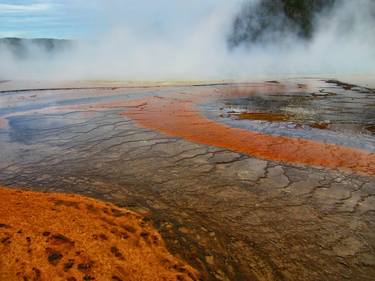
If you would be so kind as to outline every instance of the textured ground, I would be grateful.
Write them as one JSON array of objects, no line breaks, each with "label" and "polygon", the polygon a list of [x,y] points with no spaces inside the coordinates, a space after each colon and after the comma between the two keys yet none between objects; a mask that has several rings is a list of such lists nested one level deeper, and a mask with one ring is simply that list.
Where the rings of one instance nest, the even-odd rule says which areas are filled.
[{"label": "textured ground", "polygon": [[[0,142],[0,182],[7,186],[18,186],[39,190],[82,194],[101,199],[142,212],[160,231],[170,250],[200,271],[205,280],[373,280],[375,276],[375,206],[374,151],[338,144],[337,157],[316,151],[311,155],[308,145],[304,147],[307,156],[300,161],[281,158],[286,152],[269,154],[265,147],[257,157],[248,152],[233,148],[227,142],[220,146],[202,141],[198,135],[179,136],[179,131],[184,131],[184,123],[169,122],[178,115],[189,118],[198,112],[205,122],[213,122],[204,118],[197,107],[184,111],[170,111],[170,120],[167,115],[153,123],[149,117],[160,117],[167,103],[158,108],[150,100],[161,99],[177,100],[179,105],[182,98],[187,106],[198,94],[209,98],[198,102],[211,102],[216,95],[228,98],[227,89],[238,85],[208,85],[191,87],[111,88],[77,90],[0,92],[1,117]],[[365,159],[357,170],[355,162],[348,166],[345,161],[338,161],[334,166],[324,165],[328,161],[313,162],[320,158],[345,159],[346,155],[341,149],[359,152]],[[258,91],[290,90],[276,85],[258,86]],[[248,138],[249,147],[253,149],[252,139]],[[197,122],[195,129],[205,126]],[[325,84],[318,87],[332,87]],[[319,145],[319,140],[312,140]],[[271,142],[269,148],[276,144]]]},{"label": "textured ground", "polygon": [[115,281],[128,280],[198,280],[198,275],[191,267],[187,266],[169,254],[158,232],[154,230],[137,214],[114,206],[114,205],[72,195],[51,194],[20,191],[21,190],[0,189],[0,197],[2,201],[0,209],[0,280],[28,280],[41,281],[66,280],[70,281],[87,280],[111,280]]}]

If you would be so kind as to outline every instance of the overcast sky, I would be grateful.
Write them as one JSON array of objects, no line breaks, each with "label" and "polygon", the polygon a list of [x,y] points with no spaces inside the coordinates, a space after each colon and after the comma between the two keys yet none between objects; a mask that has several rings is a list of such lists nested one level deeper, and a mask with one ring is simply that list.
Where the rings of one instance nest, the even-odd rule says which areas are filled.
[{"label": "overcast sky", "polygon": [[23,37],[81,38],[99,34],[106,31],[109,25],[120,24],[134,31],[153,33],[169,33],[174,34],[177,29],[182,31],[209,16],[219,6],[242,2],[241,0],[0,0],[0,37],[8,37],[12,36]]}]

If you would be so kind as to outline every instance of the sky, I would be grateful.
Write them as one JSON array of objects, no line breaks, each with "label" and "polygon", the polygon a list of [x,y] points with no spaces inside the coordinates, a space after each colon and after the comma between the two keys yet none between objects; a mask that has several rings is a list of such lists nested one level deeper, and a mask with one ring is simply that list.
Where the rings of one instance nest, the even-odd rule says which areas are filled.
[{"label": "sky", "polygon": [[50,38],[80,39],[94,35],[98,36],[101,32],[105,33],[108,26],[113,26],[113,21],[119,21],[130,29],[138,31],[158,34],[169,33],[174,34],[176,29],[183,30],[206,17],[216,8],[229,2],[243,2],[239,0],[160,0],[156,1],[152,0],[0,0],[0,37]]}]

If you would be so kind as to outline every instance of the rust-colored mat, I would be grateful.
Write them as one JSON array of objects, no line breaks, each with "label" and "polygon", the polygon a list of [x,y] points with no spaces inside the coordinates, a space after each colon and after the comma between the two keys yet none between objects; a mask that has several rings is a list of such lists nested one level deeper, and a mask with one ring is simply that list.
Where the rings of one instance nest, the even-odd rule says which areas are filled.
[{"label": "rust-colored mat", "polygon": [[263,134],[259,132],[236,128],[211,120],[202,115],[195,106],[200,101],[169,98],[159,98],[151,97],[141,100],[131,102],[142,105],[130,107],[122,114],[136,121],[139,125],[160,131],[168,135],[181,137],[187,140],[213,146],[226,148],[235,151],[248,154],[261,159],[279,161],[294,164],[300,164],[318,167],[322,167],[369,175],[375,175],[375,154],[367,151],[333,144],[299,138]]},{"label": "rust-colored mat", "polygon": [[140,215],[114,206],[110,204],[74,195],[30,192],[4,188],[0,188],[0,281],[20,280],[35,281],[47,281],[62,280],[66,281],[85,280],[113,281],[148,280],[198,280],[198,274],[195,270],[172,255],[167,251],[159,233],[144,221]]}]

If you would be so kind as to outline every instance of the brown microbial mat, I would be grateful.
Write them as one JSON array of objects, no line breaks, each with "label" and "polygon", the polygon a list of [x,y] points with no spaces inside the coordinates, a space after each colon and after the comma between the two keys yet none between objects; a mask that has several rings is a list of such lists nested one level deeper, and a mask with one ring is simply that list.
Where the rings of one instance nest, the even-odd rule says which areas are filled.
[{"label": "brown microbial mat", "polygon": [[1,188],[0,193],[1,202],[0,207],[0,281],[23,280],[44,281],[107,280],[119,281],[136,280],[198,280],[198,274],[193,268],[170,254],[167,250],[160,235],[136,213],[115,206],[110,204],[74,195],[39,193]]},{"label": "brown microbial mat", "polygon": [[[300,128],[306,124],[301,123],[296,119],[294,115],[290,114],[285,114],[269,112],[246,112],[248,111],[240,112],[233,112],[229,111],[228,114],[231,117],[236,120],[251,120],[256,121],[279,122],[290,122],[294,124],[294,128]],[[323,130],[329,129],[330,125],[330,121],[318,121],[314,122],[307,123],[309,127]],[[367,129],[370,131],[371,126],[365,129]],[[224,114],[220,116],[225,117]]]},{"label": "brown microbial mat", "polygon": [[242,120],[259,120],[272,122],[283,121],[287,121],[291,119],[291,115],[273,113],[261,112],[250,112],[232,113],[228,113],[237,119]]}]

